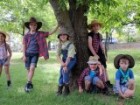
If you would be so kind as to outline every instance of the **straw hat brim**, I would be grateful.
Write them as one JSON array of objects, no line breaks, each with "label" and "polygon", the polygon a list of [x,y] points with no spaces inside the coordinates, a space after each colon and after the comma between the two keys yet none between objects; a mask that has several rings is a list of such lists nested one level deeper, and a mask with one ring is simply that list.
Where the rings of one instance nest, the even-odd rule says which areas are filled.
[{"label": "straw hat brim", "polygon": [[[36,22],[37,26],[37,30],[41,28],[42,26],[42,22]],[[29,26],[31,22],[25,22],[24,24],[26,28],[30,29]]]},{"label": "straw hat brim", "polygon": [[88,25],[88,29],[93,29],[91,28],[95,25],[100,25],[98,26],[103,27],[103,24],[99,22],[96,22],[92,23]]},{"label": "straw hat brim", "polygon": [[70,35],[66,33],[60,33],[62,34],[58,34],[57,38],[59,39],[61,35],[68,35],[66,36],[70,37]]},{"label": "straw hat brim", "polygon": [[9,40],[9,34],[5,33],[7,32],[0,31],[0,33],[4,34],[6,38],[6,40]]},{"label": "straw hat brim", "polygon": [[125,54],[120,54],[116,56],[114,60],[114,65],[116,69],[119,69],[120,65],[119,67],[119,63],[120,59],[124,57],[128,59],[129,61],[129,67],[127,68],[133,68],[135,64],[135,60],[134,59],[131,55]]},{"label": "straw hat brim", "polygon": [[96,61],[89,61],[86,63],[91,64],[98,64],[100,62]]}]

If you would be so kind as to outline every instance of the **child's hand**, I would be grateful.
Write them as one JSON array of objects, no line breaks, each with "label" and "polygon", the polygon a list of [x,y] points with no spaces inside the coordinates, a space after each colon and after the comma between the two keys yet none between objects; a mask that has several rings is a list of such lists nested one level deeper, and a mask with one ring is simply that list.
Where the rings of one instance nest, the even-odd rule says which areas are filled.
[{"label": "child's hand", "polygon": [[83,91],[83,90],[80,86],[79,88],[79,93],[82,93]]},{"label": "child's hand", "polygon": [[67,68],[67,66],[64,66],[63,69],[65,73],[68,71]]},{"label": "child's hand", "polygon": [[22,58],[25,63],[26,60],[26,56],[23,56]]},{"label": "child's hand", "polygon": [[67,65],[63,62],[61,62],[61,66],[64,67]]}]

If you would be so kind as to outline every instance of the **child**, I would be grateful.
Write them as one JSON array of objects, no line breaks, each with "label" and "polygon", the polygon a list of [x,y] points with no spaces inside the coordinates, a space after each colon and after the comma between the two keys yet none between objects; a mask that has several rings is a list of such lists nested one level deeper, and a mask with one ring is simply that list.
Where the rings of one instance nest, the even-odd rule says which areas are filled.
[{"label": "child", "polygon": [[6,36],[7,34],[1,31],[0,32],[0,77],[1,75],[3,66],[4,66],[6,75],[7,77],[7,86],[10,87],[11,85],[11,78],[9,69],[11,56],[12,56],[12,52],[9,45],[6,43]]},{"label": "child", "polygon": [[83,83],[85,83],[85,90],[86,92],[90,92],[92,91],[91,88],[92,85],[95,85],[99,88],[104,92],[108,91],[107,90],[106,86],[104,85],[103,81],[100,77],[102,76],[104,71],[103,70],[102,65],[99,65],[99,62],[97,57],[96,56],[92,57],[94,56],[90,56],[89,59],[88,63],[87,61],[89,67],[85,69],[84,70],[80,76],[80,78],[78,80],[79,92],[82,93],[83,91]]},{"label": "child", "polygon": [[37,66],[38,58],[42,56],[44,56],[44,58],[45,60],[49,58],[47,45],[46,40],[47,37],[52,34],[57,30],[58,26],[50,33],[48,32],[44,32],[38,31],[41,27],[42,26],[42,22],[38,22],[34,17],[31,17],[29,22],[25,22],[25,27],[29,29],[29,32],[24,36],[23,41],[23,59],[25,63],[25,66],[28,71],[28,76],[27,74],[28,80],[28,81],[25,87],[25,91],[28,92],[33,88],[32,79],[34,75],[35,67]]},{"label": "child", "polygon": [[134,77],[132,69],[129,68],[133,68],[135,63],[135,62],[132,56],[124,54],[120,54],[116,56],[114,60],[114,64],[117,70],[116,72],[115,83],[116,83],[114,89],[114,91],[117,95],[118,93],[120,97],[124,98],[128,98],[133,97],[135,89],[134,81]]},{"label": "child", "polygon": [[90,23],[92,24],[89,24],[88,28],[89,28],[91,32],[89,33],[88,34],[88,45],[90,52],[90,56],[96,56],[100,59],[99,60],[104,67],[105,68],[105,72],[107,77],[107,81],[106,84],[110,87],[114,86],[110,83],[106,69],[107,67],[106,63],[106,59],[104,47],[102,43],[102,36],[99,32],[100,28],[101,30],[102,25],[103,24],[97,21],[98,20],[94,20]]},{"label": "child", "polygon": [[[62,93],[63,92],[65,93],[62,94],[66,95],[68,95],[70,93],[69,86],[70,78],[70,74],[72,70],[76,63],[76,53],[75,48],[73,43],[69,41],[70,35],[66,33],[63,33],[62,31],[62,33],[58,35],[58,38],[60,42],[58,46],[57,55],[57,57],[61,65],[60,71],[59,84],[58,88],[57,95],[61,95]],[[64,87],[64,91],[63,91],[63,87]],[[62,54],[62,59],[61,57]]]}]

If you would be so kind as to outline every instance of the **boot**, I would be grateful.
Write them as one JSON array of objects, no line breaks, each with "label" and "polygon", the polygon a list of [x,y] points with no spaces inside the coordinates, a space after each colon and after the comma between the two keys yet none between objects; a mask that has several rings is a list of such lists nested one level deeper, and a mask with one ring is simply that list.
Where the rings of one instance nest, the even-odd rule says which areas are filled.
[{"label": "boot", "polygon": [[63,86],[62,84],[62,86],[58,86],[58,90],[56,94],[58,96],[62,94]]},{"label": "boot", "polygon": [[110,81],[106,81],[106,84],[109,88],[113,88],[113,84],[110,83]]},{"label": "boot", "polygon": [[9,79],[7,82],[7,86],[10,87],[11,85],[11,81]]},{"label": "boot", "polygon": [[103,88],[105,89],[102,89],[102,93],[106,95],[109,95],[109,92],[107,87]]},{"label": "boot", "polygon": [[64,93],[65,97],[66,96],[70,93],[69,84],[65,84]]}]

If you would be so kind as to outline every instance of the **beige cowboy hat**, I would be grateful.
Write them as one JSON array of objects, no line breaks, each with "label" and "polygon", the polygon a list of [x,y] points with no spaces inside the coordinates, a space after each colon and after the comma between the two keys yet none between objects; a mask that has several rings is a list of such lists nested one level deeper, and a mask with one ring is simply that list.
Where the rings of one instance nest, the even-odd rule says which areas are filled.
[{"label": "beige cowboy hat", "polygon": [[89,29],[92,29],[93,26],[98,25],[101,27],[103,26],[102,23],[97,20],[95,20],[91,21],[91,22],[88,26]]},{"label": "beige cowboy hat", "polygon": [[99,63],[98,58],[99,57],[94,56],[90,56],[88,62],[86,63],[91,64],[98,64]]},{"label": "beige cowboy hat", "polygon": [[70,36],[68,33],[67,31],[66,33],[66,31],[62,26],[59,30],[59,33],[57,37],[59,39],[61,35],[67,35],[69,40]]},{"label": "beige cowboy hat", "polygon": [[130,55],[126,54],[120,54],[116,56],[114,60],[114,65],[116,69],[119,69],[120,65],[119,67],[119,63],[120,59],[124,58],[129,60],[129,68],[133,68],[135,64],[134,58]]},{"label": "beige cowboy hat", "polygon": [[35,19],[37,18],[31,17],[28,22],[26,22],[24,23],[25,27],[28,27],[26,28],[31,29],[29,27],[30,23],[36,23],[37,25],[37,30],[41,28],[42,26],[42,22],[39,22]]},{"label": "beige cowboy hat", "polygon": [[9,40],[9,36],[6,32],[0,31],[0,35],[1,33],[5,38],[7,42]]}]

